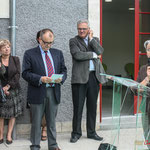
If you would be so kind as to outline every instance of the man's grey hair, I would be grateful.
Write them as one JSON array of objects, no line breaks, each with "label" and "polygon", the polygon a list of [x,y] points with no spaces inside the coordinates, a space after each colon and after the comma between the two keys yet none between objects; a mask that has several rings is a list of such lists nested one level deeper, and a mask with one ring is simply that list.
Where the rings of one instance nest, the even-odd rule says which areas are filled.
[{"label": "man's grey hair", "polygon": [[77,28],[79,24],[83,23],[87,23],[88,27],[90,27],[90,24],[88,20],[86,19],[81,19],[83,20],[79,20],[77,23]]},{"label": "man's grey hair", "polygon": [[144,42],[144,46],[146,50],[147,49],[147,45],[150,43],[150,40],[148,40]]}]

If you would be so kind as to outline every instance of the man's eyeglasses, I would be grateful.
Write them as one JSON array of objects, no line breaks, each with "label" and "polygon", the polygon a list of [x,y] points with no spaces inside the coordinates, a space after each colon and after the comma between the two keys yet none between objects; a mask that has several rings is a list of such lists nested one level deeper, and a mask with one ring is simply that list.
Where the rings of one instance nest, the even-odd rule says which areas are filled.
[{"label": "man's eyeglasses", "polygon": [[79,31],[83,30],[84,31],[88,29],[89,28],[78,28]]},{"label": "man's eyeglasses", "polygon": [[42,42],[46,45],[49,45],[53,43],[53,41],[51,42],[46,42],[42,39],[41,38]]},{"label": "man's eyeglasses", "polygon": [[150,52],[150,48],[148,49],[146,49],[146,51]]}]

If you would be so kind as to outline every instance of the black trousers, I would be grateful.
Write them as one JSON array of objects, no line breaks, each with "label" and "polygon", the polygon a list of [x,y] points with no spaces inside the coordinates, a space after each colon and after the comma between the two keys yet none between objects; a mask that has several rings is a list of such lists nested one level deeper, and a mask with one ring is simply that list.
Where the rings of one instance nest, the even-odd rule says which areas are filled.
[{"label": "black trousers", "polygon": [[95,72],[90,72],[89,77],[89,79],[87,83],[85,84],[72,84],[72,90],[73,108],[73,125],[72,137],[75,136],[79,137],[82,135],[81,124],[83,108],[86,99],[87,116],[86,121],[87,132],[87,136],[91,136],[95,134],[96,115],[97,109],[97,101],[99,90],[99,83],[97,79],[96,80]]}]

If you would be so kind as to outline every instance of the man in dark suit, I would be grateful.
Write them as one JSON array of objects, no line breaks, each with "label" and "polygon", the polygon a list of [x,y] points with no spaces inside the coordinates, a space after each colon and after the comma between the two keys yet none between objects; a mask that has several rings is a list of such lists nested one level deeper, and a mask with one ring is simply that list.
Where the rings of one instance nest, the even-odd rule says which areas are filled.
[{"label": "man in dark suit", "polygon": [[[60,97],[61,93],[60,88],[62,83],[63,84],[67,77],[67,70],[64,62],[64,58],[62,53],[61,51],[57,49],[51,48],[51,46],[54,40],[54,36],[52,31],[49,29],[42,29],[40,35],[39,42],[39,46],[35,48],[26,51],[24,55],[23,63],[22,76],[28,83],[28,88],[27,99],[31,106],[32,121],[31,134],[31,141],[32,145],[30,147],[31,150],[39,150],[40,148],[41,132],[41,123],[43,115],[45,114],[45,116],[47,124],[48,146],[48,150],[60,150],[57,144],[56,139],[56,127],[55,120],[59,102],[60,104]],[[55,83],[52,83],[52,74],[63,74],[63,77],[55,80]]]},{"label": "man in dark suit", "polygon": [[99,90],[99,83],[105,83],[106,79],[102,76],[100,76],[100,73],[104,73],[104,70],[100,61],[101,55],[102,54],[104,50],[100,44],[99,39],[95,37],[93,37],[93,32],[94,31],[90,30],[89,23],[87,20],[80,20],[77,24],[78,35],[71,39],[70,38],[69,44],[70,48],[70,52],[72,56],[73,63],[72,72],[72,76],[71,81],[72,87],[73,109],[73,129],[71,137],[70,142],[75,143],[80,138],[82,134],[81,127],[81,123],[83,108],[85,100],[86,98],[87,116],[87,137],[92,139],[101,141],[103,138],[98,136],[96,133],[95,129],[96,119],[97,105],[97,101]]}]

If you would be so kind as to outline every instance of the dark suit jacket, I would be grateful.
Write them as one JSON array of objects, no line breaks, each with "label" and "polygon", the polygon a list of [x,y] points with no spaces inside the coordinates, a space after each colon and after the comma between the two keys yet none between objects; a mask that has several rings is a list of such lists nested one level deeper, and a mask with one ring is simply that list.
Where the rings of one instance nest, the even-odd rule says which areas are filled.
[{"label": "dark suit jacket", "polygon": [[[147,76],[147,70],[148,64],[141,66],[139,72],[138,73],[137,82],[139,82],[139,83],[143,81]],[[146,113],[147,111],[149,115],[150,113],[150,98],[149,93],[146,99]],[[150,82],[147,86],[150,88]],[[149,116],[149,121],[150,119],[150,114]],[[134,93],[137,95],[137,92]]]},{"label": "dark suit jacket", "polygon": [[[1,72],[0,70],[0,78],[2,86],[2,87],[6,85],[7,84],[11,85],[10,86],[10,89],[19,89],[20,87],[19,81],[20,77],[20,62],[18,57],[14,56],[10,56],[9,58],[8,73],[8,78],[5,78],[4,73],[6,72],[1,70],[3,70],[3,67],[0,68]],[[0,56],[0,60],[1,62],[1,58]]]},{"label": "dark suit jacket", "polygon": [[[27,101],[31,104],[39,104],[43,103],[44,99],[46,95],[46,84],[42,83],[43,84],[39,84],[40,79],[42,76],[46,76],[46,74],[44,64],[39,46],[38,47],[28,50],[25,52],[23,60],[22,77],[28,82],[28,86]],[[53,60],[56,74],[63,74],[62,84],[66,79],[67,77],[67,69],[64,62],[64,58],[62,52],[59,50],[52,48],[50,50]],[[54,90],[55,96],[57,103],[60,103],[61,90],[60,89],[61,84],[55,84]]]},{"label": "dark suit jacket", "polygon": [[141,66],[139,72],[138,73],[137,82],[141,83],[139,82],[141,82],[146,78],[147,74],[147,68],[148,64]]},{"label": "dark suit jacket", "polygon": [[71,83],[74,84],[78,83],[83,84],[87,83],[89,78],[89,60],[93,60],[93,61],[95,68],[95,74],[97,78],[100,83],[104,83],[107,81],[105,77],[104,76],[100,76],[100,73],[105,73],[102,65],[99,59],[93,59],[93,52],[94,52],[98,55],[102,54],[104,50],[100,44],[99,39],[95,37],[88,43],[88,47],[85,43],[83,39],[78,36],[74,37],[75,38],[70,39],[69,43],[70,49],[70,54],[71,52],[73,62],[72,73]]}]

